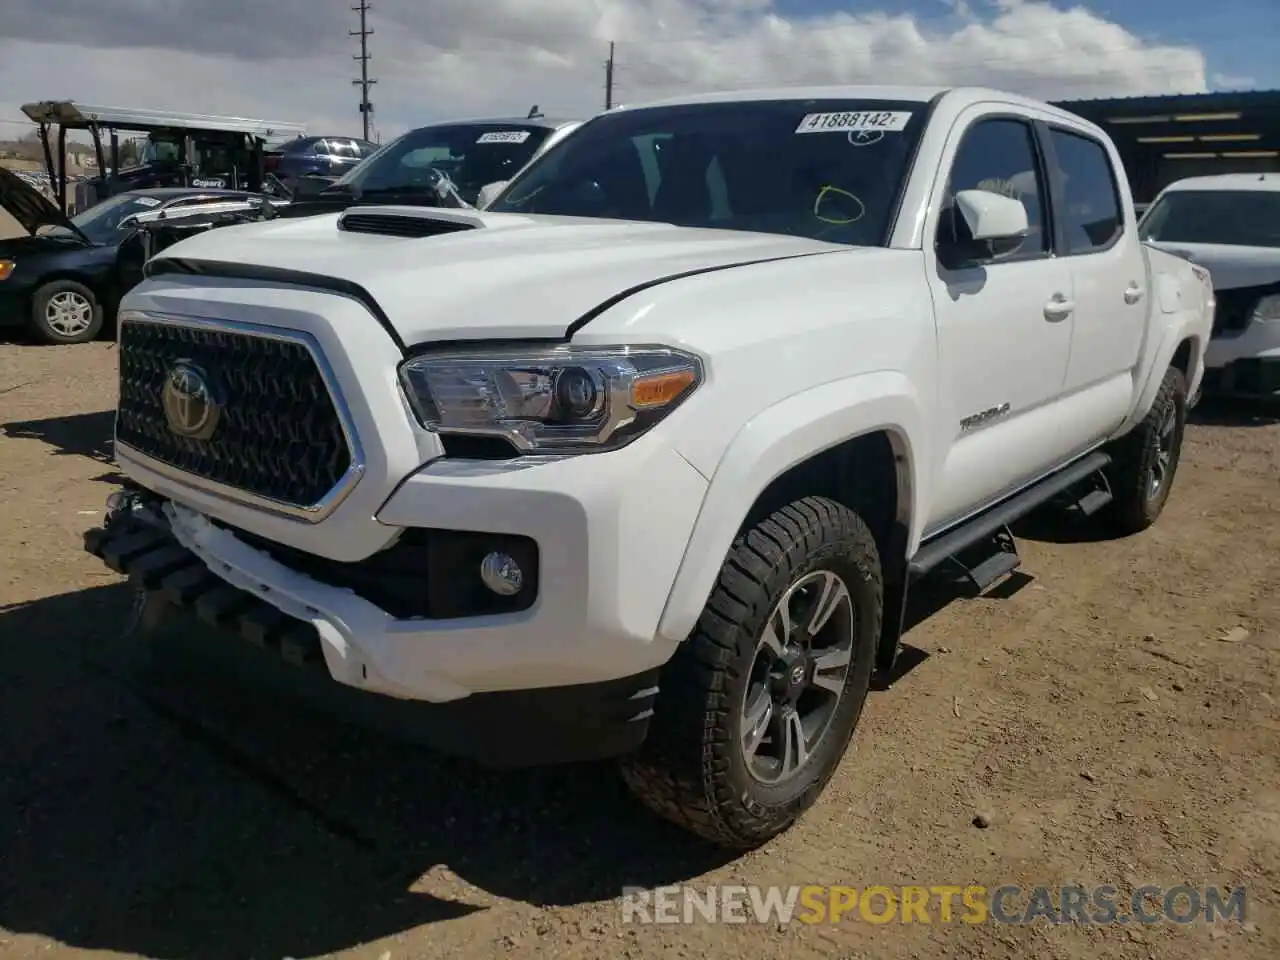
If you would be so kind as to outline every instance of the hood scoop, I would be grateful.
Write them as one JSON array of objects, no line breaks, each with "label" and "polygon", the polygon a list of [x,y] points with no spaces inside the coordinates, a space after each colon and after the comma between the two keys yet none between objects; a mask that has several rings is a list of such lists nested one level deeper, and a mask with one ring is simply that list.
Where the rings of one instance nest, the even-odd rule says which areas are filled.
[{"label": "hood scoop", "polygon": [[472,230],[486,226],[485,221],[474,211],[455,209],[431,209],[396,207],[351,207],[338,218],[337,229],[342,232],[372,234],[405,238],[423,238]]}]

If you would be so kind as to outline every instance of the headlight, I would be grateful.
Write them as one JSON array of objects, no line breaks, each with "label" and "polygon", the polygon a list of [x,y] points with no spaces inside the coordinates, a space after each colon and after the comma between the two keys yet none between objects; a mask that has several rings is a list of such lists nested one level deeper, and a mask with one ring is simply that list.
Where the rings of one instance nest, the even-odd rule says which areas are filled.
[{"label": "headlight", "polygon": [[15,268],[15,262],[10,260],[0,260],[0,282],[6,279],[11,275]]},{"label": "headlight", "polygon": [[463,434],[502,437],[524,453],[597,451],[618,448],[650,429],[679,405],[703,381],[703,368],[697,357],[671,348],[640,346],[590,348],[558,347],[425,355],[407,361],[400,368],[400,381],[418,418],[425,427],[441,434]]},{"label": "headlight", "polygon": [[1254,308],[1251,319],[1257,322],[1273,322],[1280,321],[1280,294],[1273,294],[1262,298]]}]

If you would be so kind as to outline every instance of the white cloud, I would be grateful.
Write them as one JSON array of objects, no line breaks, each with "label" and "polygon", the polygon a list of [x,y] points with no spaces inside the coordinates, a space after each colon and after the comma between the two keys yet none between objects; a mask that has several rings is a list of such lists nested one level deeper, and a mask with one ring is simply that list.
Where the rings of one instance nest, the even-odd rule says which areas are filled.
[{"label": "white cloud", "polygon": [[[617,40],[617,100],[629,103],[688,91],[803,82],[981,83],[1051,99],[1207,90],[1205,57],[1196,48],[1149,43],[1084,7],[1057,7],[1039,0],[943,0],[951,9],[940,21],[887,12],[836,13],[805,19],[783,17],[773,0],[380,0],[371,16],[373,94],[384,135],[436,118],[524,112],[535,102],[548,114],[581,115],[601,108],[608,41]],[[16,16],[37,0],[6,0],[8,26],[27,23],[0,40],[0,118],[17,119],[16,104],[26,100],[65,97],[91,102],[306,121],[314,131],[357,132],[354,42],[346,33],[357,25],[346,1],[288,0],[269,4],[230,0],[215,4],[185,0],[59,0],[57,18]],[[61,37],[94,37],[96,47],[56,41]],[[0,137],[17,127],[2,123]]]}]

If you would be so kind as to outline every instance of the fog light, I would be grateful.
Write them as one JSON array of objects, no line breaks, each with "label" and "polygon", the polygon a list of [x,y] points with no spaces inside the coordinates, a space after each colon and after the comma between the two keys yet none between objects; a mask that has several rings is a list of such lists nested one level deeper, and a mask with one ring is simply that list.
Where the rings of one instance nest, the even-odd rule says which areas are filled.
[{"label": "fog light", "polygon": [[484,557],[480,570],[482,582],[493,592],[502,596],[513,596],[519,592],[523,584],[523,574],[518,564],[510,555],[499,552],[491,552]]}]

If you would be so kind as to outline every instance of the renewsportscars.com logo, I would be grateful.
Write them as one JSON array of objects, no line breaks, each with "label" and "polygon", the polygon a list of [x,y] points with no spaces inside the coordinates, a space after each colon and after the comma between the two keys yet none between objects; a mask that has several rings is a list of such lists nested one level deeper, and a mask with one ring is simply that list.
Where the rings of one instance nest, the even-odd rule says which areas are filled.
[{"label": "renewsportscars.com logo", "polygon": [[620,904],[624,923],[659,924],[710,923],[811,924],[850,922],[946,924],[1027,924],[1037,922],[1084,925],[1245,922],[1247,892],[1242,888],[1144,885],[1123,896],[1115,885],[1086,886],[1077,885],[1023,887],[1011,884],[992,888],[977,885],[897,886],[787,886],[721,885],[702,888],[676,885],[655,888],[625,887]]}]

